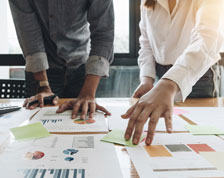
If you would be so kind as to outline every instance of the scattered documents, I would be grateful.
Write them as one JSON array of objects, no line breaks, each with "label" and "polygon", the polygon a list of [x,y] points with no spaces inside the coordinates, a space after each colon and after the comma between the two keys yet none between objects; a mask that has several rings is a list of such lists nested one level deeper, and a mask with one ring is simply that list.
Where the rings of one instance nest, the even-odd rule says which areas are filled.
[{"label": "scattered documents", "polygon": [[33,139],[46,137],[50,136],[50,134],[43,126],[40,122],[36,122],[38,123],[30,124],[29,124],[25,126],[13,128],[10,129],[13,134],[14,135],[16,140],[20,140]]},{"label": "scattered documents", "polygon": [[[153,177],[160,178],[164,177],[166,178],[173,177],[177,178],[179,177],[183,178],[188,177],[223,177],[224,171],[217,169],[218,167],[206,159],[200,154],[203,152],[211,152],[208,154],[223,152],[224,148],[224,143],[222,139],[215,136],[194,136],[189,133],[167,134],[162,134],[156,133],[153,141],[151,146],[147,146],[143,143],[135,147],[126,147],[127,150],[138,172],[140,178],[144,178]],[[221,156],[223,161],[223,155],[219,155]]]},{"label": "scattered documents", "polygon": [[224,134],[224,130],[219,129],[214,126],[197,125],[196,125],[185,125],[185,127],[189,130],[191,134],[196,135],[222,135]]},{"label": "scattered documents", "polygon": [[80,119],[80,115],[75,119],[71,119],[72,110],[68,110],[62,113],[57,114],[56,111],[59,107],[45,107],[47,108],[42,108],[35,116],[31,121],[32,122],[30,123],[41,122],[46,129],[50,132],[59,132],[57,133],[64,132],[76,133],[83,132],[89,132],[87,133],[96,132],[108,132],[108,128],[104,114],[99,112],[96,112],[94,118],[90,119],[89,120],[88,116],[84,119]]},{"label": "scattered documents", "polygon": [[96,134],[94,135],[52,135],[42,139],[38,139],[21,142],[16,141],[10,145],[0,157],[0,167],[1,177],[8,178],[25,178],[23,177],[32,178],[80,178],[123,178],[117,157],[114,145],[99,141],[104,135]]},{"label": "scattered documents", "polygon": [[[112,143],[123,145],[128,146],[136,146],[132,143],[132,139],[131,139],[128,141],[126,141],[124,137],[125,133],[125,131],[119,130],[113,130],[106,135],[106,136],[101,139],[101,141]],[[144,137],[143,135],[140,140],[142,141]]]}]

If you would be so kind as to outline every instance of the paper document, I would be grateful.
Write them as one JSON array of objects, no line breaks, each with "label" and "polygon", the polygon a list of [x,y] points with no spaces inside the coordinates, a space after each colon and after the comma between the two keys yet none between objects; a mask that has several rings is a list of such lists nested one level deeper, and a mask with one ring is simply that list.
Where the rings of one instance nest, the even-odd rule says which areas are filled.
[{"label": "paper document", "polygon": [[193,136],[188,133],[179,133],[177,134],[156,134],[151,146],[147,146],[142,143],[138,146],[134,147],[126,147],[127,150],[141,178],[148,178],[150,174],[150,176],[158,178],[183,177],[199,177],[208,176],[213,177],[224,176],[224,171],[217,170],[217,167],[212,164],[199,153],[203,152],[219,152],[224,149],[224,144],[223,140],[215,136]]},{"label": "paper document", "polygon": [[25,121],[28,121],[39,109],[30,110],[23,108],[17,111],[12,112],[1,115],[0,116],[0,131],[5,132],[9,132],[11,127],[17,127]]},{"label": "paper document", "polygon": [[94,118],[92,119],[87,118],[84,120],[79,118],[73,119],[71,119],[71,115],[72,111],[68,110],[62,113],[58,114],[56,114],[56,109],[57,111],[58,107],[45,107],[47,108],[42,108],[35,116],[31,121],[31,123],[37,122],[41,122],[46,129],[50,132],[101,132],[106,132],[108,131],[108,127],[103,113],[96,112]]},{"label": "paper document", "polygon": [[[129,119],[122,119],[121,116],[123,114],[127,111],[130,106],[127,104],[128,105],[118,106],[107,106],[107,108],[111,113],[112,115],[108,117],[108,120],[109,130],[116,130],[114,129],[120,130],[124,130],[127,128]],[[183,119],[176,115],[173,115],[173,122],[172,120],[173,127],[173,131],[187,131],[187,130],[184,126],[185,124],[186,126],[187,122],[183,120]],[[166,128],[164,118],[160,118],[156,128],[157,131],[166,131]],[[147,131],[148,129],[148,120],[144,126],[144,131]]]},{"label": "paper document", "polygon": [[191,134],[196,135],[224,135],[224,130],[221,130],[217,128],[214,126],[197,125],[196,125],[185,125],[185,127],[189,130]]},{"label": "paper document", "polygon": [[24,142],[17,142],[17,141],[10,145],[0,157],[0,166],[1,177],[14,178],[84,178],[122,178],[122,175],[115,150],[114,145],[100,141],[104,135],[51,135],[50,137]]}]

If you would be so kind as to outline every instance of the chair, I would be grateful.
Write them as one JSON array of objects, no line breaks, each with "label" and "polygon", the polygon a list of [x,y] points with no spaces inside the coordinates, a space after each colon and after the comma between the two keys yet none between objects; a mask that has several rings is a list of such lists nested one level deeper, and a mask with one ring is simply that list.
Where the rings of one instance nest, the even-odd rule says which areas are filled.
[{"label": "chair", "polygon": [[25,96],[25,80],[14,80],[16,79],[10,80],[0,79],[0,98],[24,98]]}]

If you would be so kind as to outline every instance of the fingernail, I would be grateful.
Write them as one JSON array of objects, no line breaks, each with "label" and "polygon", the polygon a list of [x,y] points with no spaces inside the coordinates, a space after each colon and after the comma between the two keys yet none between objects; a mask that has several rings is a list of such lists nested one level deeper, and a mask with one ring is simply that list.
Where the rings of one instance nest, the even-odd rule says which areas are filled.
[{"label": "fingernail", "polygon": [[168,128],[168,132],[171,133],[172,132],[172,128]]},{"label": "fingernail", "polygon": [[134,137],[133,144],[138,144],[138,140],[139,139],[135,138]]},{"label": "fingernail", "polygon": [[146,144],[149,145],[150,145],[151,141],[151,139],[149,138],[146,139]]},{"label": "fingernail", "polygon": [[128,134],[126,134],[125,137],[126,140],[129,140],[130,139],[130,135]]},{"label": "fingernail", "polygon": [[76,115],[72,115],[72,119],[75,119],[76,117]]}]

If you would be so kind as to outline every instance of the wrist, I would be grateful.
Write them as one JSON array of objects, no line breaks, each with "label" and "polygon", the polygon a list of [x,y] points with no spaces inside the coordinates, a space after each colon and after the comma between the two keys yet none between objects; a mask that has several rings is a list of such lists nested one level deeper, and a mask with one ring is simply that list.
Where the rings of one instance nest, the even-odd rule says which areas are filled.
[{"label": "wrist", "polygon": [[147,76],[141,78],[141,84],[148,84],[153,85],[153,84],[155,80],[153,78],[149,77],[145,77]]},{"label": "wrist", "polygon": [[177,84],[173,81],[168,79],[161,79],[158,83],[158,87],[159,87],[166,90],[166,92],[167,92],[171,93],[175,95],[179,90],[179,88]]},{"label": "wrist", "polygon": [[44,92],[48,93],[52,93],[50,86],[39,86],[37,90],[37,93],[43,93]]}]

